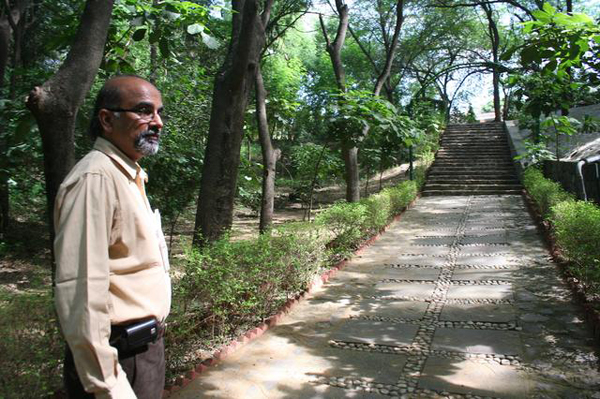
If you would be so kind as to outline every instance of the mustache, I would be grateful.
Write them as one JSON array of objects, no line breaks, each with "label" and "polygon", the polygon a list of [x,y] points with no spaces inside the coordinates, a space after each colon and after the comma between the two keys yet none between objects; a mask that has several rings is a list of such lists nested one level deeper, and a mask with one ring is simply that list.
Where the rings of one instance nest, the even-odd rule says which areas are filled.
[{"label": "mustache", "polygon": [[136,139],[136,141],[140,141],[145,139],[150,136],[154,136],[158,135],[159,137],[162,136],[162,132],[158,129],[148,129],[139,133]]}]

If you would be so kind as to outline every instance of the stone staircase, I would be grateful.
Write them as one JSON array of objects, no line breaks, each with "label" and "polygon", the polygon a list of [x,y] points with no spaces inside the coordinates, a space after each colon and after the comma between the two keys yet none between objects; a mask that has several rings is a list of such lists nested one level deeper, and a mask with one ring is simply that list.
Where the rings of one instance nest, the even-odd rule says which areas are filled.
[{"label": "stone staircase", "polygon": [[422,196],[449,195],[483,195],[506,194],[520,194],[522,187],[519,181],[511,157],[507,137],[502,123],[478,123],[474,124],[448,125],[441,139],[441,146],[428,175],[427,181],[422,192]]}]

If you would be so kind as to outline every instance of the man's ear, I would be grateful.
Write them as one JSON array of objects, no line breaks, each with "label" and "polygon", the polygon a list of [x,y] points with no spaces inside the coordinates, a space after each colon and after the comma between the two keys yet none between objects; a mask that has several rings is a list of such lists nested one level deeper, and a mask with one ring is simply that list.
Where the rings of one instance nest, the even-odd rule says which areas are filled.
[{"label": "man's ear", "polygon": [[108,133],[112,132],[113,128],[114,118],[114,114],[110,111],[106,109],[100,109],[98,116],[99,121],[102,127],[104,132],[108,132]]}]

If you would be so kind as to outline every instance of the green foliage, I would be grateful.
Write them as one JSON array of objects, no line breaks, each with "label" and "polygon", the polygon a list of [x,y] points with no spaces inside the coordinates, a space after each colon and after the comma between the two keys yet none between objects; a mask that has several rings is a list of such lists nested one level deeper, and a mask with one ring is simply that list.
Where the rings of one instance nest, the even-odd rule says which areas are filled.
[{"label": "green foliage", "polygon": [[466,118],[466,122],[469,123],[476,123],[477,121],[475,113],[473,108],[471,104],[469,104],[469,106]]},{"label": "green foliage", "polygon": [[576,277],[582,281],[590,293],[600,294],[600,208],[595,204],[584,201],[562,201],[552,207],[552,214],[551,221],[553,225],[557,243],[571,263],[570,269]]},{"label": "green foliage", "polygon": [[360,200],[365,205],[367,213],[367,217],[365,225],[366,231],[372,234],[376,233],[383,229],[389,222],[391,218],[395,215],[392,209],[392,202],[388,191],[384,191]]},{"label": "green foliage", "polygon": [[556,74],[558,78],[564,78],[571,73],[568,68],[586,69],[586,73],[593,83],[598,83],[600,70],[600,28],[591,17],[581,13],[568,14],[559,12],[548,3],[544,3],[543,10],[537,10],[533,12],[535,19],[524,23],[524,33],[530,35],[528,41],[520,50],[521,61],[525,65],[541,65],[541,72],[547,75]]},{"label": "green foliage", "polygon": [[106,54],[100,68],[109,74],[118,73],[135,73],[139,70],[136,65],[136,57],[140,56],[135,53],[134,44],[140,42],[157,47],[162,58],[166,59],[173,56],[177,41],[185,34],[192,36],[199,34],[202,40],[207,47],[214,49],[220,45],[209,33],[206,24],[208,17],[207,7],[188,1],[167,0],[156,3],[133,0],[123,0],[115,4],[112,21],[109,31]]},{"label": "green foliage", "polygon": [[370,128],[370,134],[375,134],[384,135],[387,143],[401,143],[407,146],[412,145],[418,138],[418,133],[412,120],[405,116],[399,114],[398,109],[388,101],[367,91],[352,90],[345,93],[333,94],[330,108],[332,129],[336,138],[358,145],[363,139],[364,128]]},{"label": "green foliage", "polygon": [[261,235],[257,240],[247,241],[231,241],[224,239],[216,242],[198,251],[188,253],[185,273],[180,282],[181,298],[185,303],[187,315],[197,321],[200,327],[210,325],[220,334],[230,333],[237,325],[249,322],[257,322],[269,316],[284,303],[287,298],[304,290],[317,271],[322,265],[325,258],[325,250],[324,241],[314,232],[289,231],[281,229],[270,235]]},{"label": "green foliage", "polygon": [[418,191],[417,182],[413,180],[394,187],[384,189],[382,192],[384,195],[388,195],[390,200],[391,214],[396,215],[403,211],[416,197]]},{"label": "green foliage", "polygon": [[527,166],[539,166],[543,161],[553,159],[554,155],[547,148],[547,144],[544,142],[540,142],[536,143],[529,139],[525,139],[524,142],[525,150],[524,154],[520,155],[514,157],[515,160],[524,160]]},{"label": "green foliage", "polygon": [[256,213],[260,210],[261,203],[262,181],[262,165],[256,162],[250,161],[247,158],[243,157],[241,159],[238,177],[238,189],[237,198],[241,204]]},{"label": "green foliage", "polygon": [[323,184],[337,182],[344,172],[344,166],[338,151],[333,151],[324,145],[319,145],[315,143],[303,143],[303,144],[291,147],[289,151],[289,160],[292,179],[288,184],[293,191],[293,195],[298,197],[302,202],[307,203],[309,200],[310,192],[314,180],[315,188],[321,187]]},{"label": "green foliage", "polygon": [[543,217],[549,217],[551,213],[551,208],[561,202],[575,199],[573,195],[565,191],[560,184],[545,178],[540,170],[536,168],[531,167],[526,169],[523,175],[523,183],[530,196],[534,199]]},{"label": "green foliage", "polygon": [[343,251],[347,251],[354,248],[360,240],[366,233],[365,229],[368,216],[367,208],[363,202],[352,203],[344,202],[339,202],[317,215],[316,223],[331,231],[334,238],[331,243],[332,247],[339,248]]},{"label": "green foliage", "polygon": [[416,150],[415,152],[417,156],[426,157],[428,153],[433,153],[437,151],[439,147],[439,139],[441,134],[445,128],[445,115],[439,111],[429,102],[414,102],[409,113],[412,120],[416,123],[417,129],[421,131],[420,139],[416,143]]}]

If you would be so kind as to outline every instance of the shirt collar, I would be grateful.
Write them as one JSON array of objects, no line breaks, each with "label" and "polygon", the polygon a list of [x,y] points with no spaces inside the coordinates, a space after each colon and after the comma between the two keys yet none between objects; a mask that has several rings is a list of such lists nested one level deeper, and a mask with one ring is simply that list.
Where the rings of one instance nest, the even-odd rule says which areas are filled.
[{"label": "shirt collar", "polygon": [[136,175],[139,173],[143,181],[147,182],[148,177],[144,170],[140,166],[137,162],[134,162],[113,144],[103,137],[98,137],[95,142],[93,148],[103,153],[112,159],[132,180],[135,180]]}]

